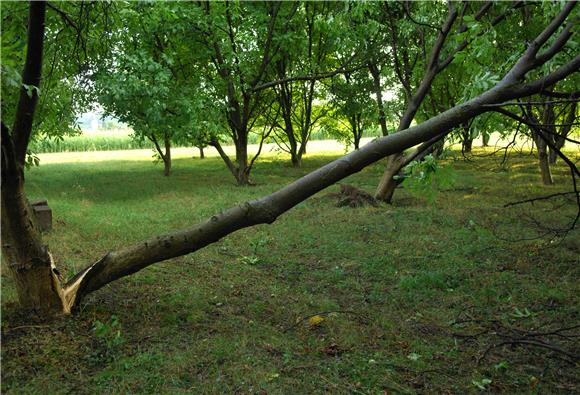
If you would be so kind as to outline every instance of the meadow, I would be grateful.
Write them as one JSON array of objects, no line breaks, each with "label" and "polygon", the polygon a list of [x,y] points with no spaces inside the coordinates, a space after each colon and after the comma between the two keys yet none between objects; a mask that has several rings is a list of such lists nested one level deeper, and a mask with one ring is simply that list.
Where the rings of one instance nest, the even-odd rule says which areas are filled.
[{"label": "meadow", "polygon": [[[20,315],[10,279],[2,276],[2,393],[280,393],[289,394],[340,393],[368,394],[401,393],[473,393],[484,391],[511,393],[571,393],[579,390],[577,364],[568,355],[578,355],[580,239],[578,229],[564,238],[538,237],[539,226],[566,227],[576,210],[574,201],[566,198],[504,207],[509,202],[570,190],[569,170],[561,163],[554,167],[555,187],[541,187],[535,158],[527,152],[512,153],[504,165],[501,153],[492,156],[493,149],[477,148],[468,161],[453,150],[442,163],[453,175],[454,185],[439,188],[430,200],[406,187],[397,192],[394,204],[358,208],[336,207],[336,185],[292,209],[275,223],[242,230],[194,254],[157,264],[108,286],[88,297],[74,317],[57,317],[49,322]],[[41,165],[27,173],[27,191],[31,198],[46,198],[54,212],[54,230],[44,236],[60,269],[68,276],[116,248],[167,231],[189,226],[233,205],[271,192],[338,156],[340,152],[310,153],[301,169],[290,168],[286,156],[269,152],[258,162],[253,174],[254,187],[238,187],[218,157],[201,160],[185,152],[174,161],[173,174],[166,178],[148,155],[126,159],[84,154],[41,157]],[[385,165],[378,163],[344,181],[372,193]]]}]

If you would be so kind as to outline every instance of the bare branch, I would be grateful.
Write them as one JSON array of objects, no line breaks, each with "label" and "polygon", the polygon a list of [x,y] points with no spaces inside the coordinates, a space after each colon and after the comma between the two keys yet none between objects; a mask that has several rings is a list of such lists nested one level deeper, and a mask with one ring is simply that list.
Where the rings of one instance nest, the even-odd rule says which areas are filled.
[{"label": "bare branch", "polygon": [[569,1],[571,2],[566,2],[562,10],[540,34],[536,38],[530,45],[529,50],[529,55],[536,55],[539,50],[548,40],[563,23],[576,5],[576,1]]},{"label": "bare branch", "polygon": [[580,91],[569,92],[556,92],[545,90],[544,90],[539,93],[542,96],[552,97],[555,98],[572,98],[579,97],[580,95]]},{"label": "bare branch", "polygon": [[258,85],[253,88],[254,91],[258,91],[262,90],[278,85],[289,82],[298,81],[312,81],[324,79],[333,77],[339,74],[346,72],[352,72],[366,67],[366,65],[357,66],[351,69],[346,69],[346,66],[351,63],[355,59],[356,55],[353,55],[344,65],[333,71],[311,75],[304,76],[290,77],[273,81]]},{"label": "bare branch", "polygon": [[435,30],[441,33],[442,31],[440,27],[436,26],[423,22],[416,21],[412,16],[410,11],[409,8],[409,3],[410,2],[406,1],[403,8],[406,15],[412,23],[413,23],[419,26],[427,27],[427,28]]},{"label": "bare branch", "polygon": [[573,26],[577,25],[579,18],[577,17],[568,24],[552,44],[550,47],[541,54],[536,57],[536,61],[537,65],[536,67],[543,64],[550,59],[563,48],[566,43],[573,34],[572,29]]},{"label": "bare branch", "polygon": [[[511,111],[506,110],[502,108],[494,108],[494,111],[498,112],[529,126],[533,128],[539,129],[543,132],[545,128],[539,126],[540,124],[532,122],[524,117],[519,116]],[[548,139],[544,137],[543,133],[539,133],[539,135],[546,143],[550,148],[557,152],[560,157],[567,163],[573,173],[580,177],[580,172],[575,164],[565,155]]]},{"label": "bare branch", "polygon": [[574,191],[573,191],[568,192],[555,193],[548,195],[534,198],[526,199],[518,201],[508,203],[503,206],[505,208],[512,206],[528,203],[532,203],[536,201],[547,200],[557,197],[564,196],[572,195],[578,193]]},{"label": "bare branch", "polygon": [[47,1],[47,6],[59,14],[65,22],[65,23],[74,28],[77,32],[78,33],[80,33],[80,30],[77,24],[71,19],[69,15],[55,6],[51,3]]}]

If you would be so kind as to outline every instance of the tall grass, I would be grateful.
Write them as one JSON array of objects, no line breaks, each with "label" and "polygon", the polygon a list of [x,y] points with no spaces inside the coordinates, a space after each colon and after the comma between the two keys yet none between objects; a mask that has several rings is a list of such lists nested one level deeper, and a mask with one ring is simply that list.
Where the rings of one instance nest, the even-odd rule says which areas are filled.
[{"label": "tall grass", "polygon": [[[37,154],[44,153],[73,152],[102,151],[144,149],[153,147],[149,141],[139,141],[133,138],[130,130],[125,129],[94,132],[88,132],[75,136],[67,136],[60,140],[52,139],[45,139],[31,142],[29,146],[31,151]],[[310,140],[320,140],[335,139],[336,135],[321,128],[314,131],[311,136]],[[258,144],[261,138],[256,134],[250,134],[248,141],[251,144]],[[374,137],[378,135],[375,130],[370,130],[364,133],[363,137]],[[184,147],[194,145],[178,144],[174,147]],[[232,144],[232,142],[226,140],[224,144]]]},{"label": "tall grass", "polygon": [[86,135],[77,135],[79,136],[66,137],[61,140],[57,140],[49,139],[37,141],[30,144],[31,151],[37,153],[75,152],[96,151],[124,150],[148,148],[149,144],[145,142],[141,142],[137,141],[130,136],[108,136]]}]

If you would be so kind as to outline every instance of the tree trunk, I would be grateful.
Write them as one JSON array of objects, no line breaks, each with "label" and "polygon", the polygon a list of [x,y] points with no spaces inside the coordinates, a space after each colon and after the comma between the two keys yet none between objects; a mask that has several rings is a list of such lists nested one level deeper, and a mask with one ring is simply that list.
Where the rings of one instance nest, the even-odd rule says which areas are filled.
[{"label": "tree trunk", "polygon": [[298,162],[296,167],[298,167],[298,168],[302,166],[302,159],[304,155],[306,152],[306,146],[307,140],[303,140],[297,153],[296,158],[297,162]]},{"label": "tree trunk", "polygon": [[[557,131],[557,135],[554,135],[554,143],[555,147],[559,150],[563,148],[565,144],[567,138],[577,117],[577,102],[571,103],[566,116],[564,119],[564,123],[559,127],[554,127],[554,131],[558,130]],[[557,150],[550,148],[549,153],[549,163],[554,165],[557,161],[558,155]]]},{"label": "tree trunk", "polygon": [[443,154],[445,146],[445,140],[444,138],[437,142],[438,143],[433,144],[432,150],[431,154],[432,153],[435,158],[438,158]]},{"label": "tree trunk", "polygon": [[351,130],[353,137],[353,145],[355,150],[358,150],[360,147],[360,142],[362,135],[362,131],[360,127],[360,116],[359,114],[355,114],[351,116],[353,117],[349,117],[349,122],[351,125]]},{"label": "tree trunk", "polygon": [[293,167],[300,167],[300,159],[298,155],[298,145],[294,135],[294,130],[290,123],[290,126],[287,125],[286,132],[288,139],[289,149],[291,158],[291,162]]},{"label": "tree trunk", "polygon": [[17,296],[21,305],[25,308],[33,308],[41,310],[62,310],[60,281],[53,267],[51,258],[38,230],[34,214],[27,200],[24,189],[24,166],[28,144],[32,131],[33,120],[38,100],[38,90],[41,82],[45,24],[46,2],[31,2],[29,8],[28,31],[28,42],[24,70],[22,74],[22,83],[36,88],[29,94],[23,85],[21,89],[16,111],[16,116],[12,136],[4,122],[1,123],[1,215],[2,263],[15,282]]},{"label": "tree trunk", "polygon": [[538,151],[538,158],[541,175],[542,181],[544,185],[553,185],[553,180],[550,167],[546,142],[538,136],[535,140],[536,140],[536,144]]},{"label": "tree trunk", "polygon": [[487,133],[483,133],[482,136],[482,146],[484,147],[488,147],[489,145],[490,135]]},{"label": "tree trunk", "polygon": [[465,153],[470,153],[472,150],[473,140],[469,126],[469,123],[464,123],[462,126],[462,152]]},{"label": "tree trunk", "polygon": [[164,150],[160,145],[156,136],[152,133],[151,135],[147,135],[148,139],[153,142],[155,148],[164,165],[164,176],[169,176],[171,168],[171,144],[170,139],[167,133],[164,134]]},{"label": "tree trunk", "polygon": [[164,137],[165,153],[163,157],[164,167],[164,176],[169,176],[171,171],[172,162],[171,153],[171,142],[169,136],[166,134]]},{"label": "tree trunk", "polygon": [[[447,19],[443,27],[439,32],[437,40],[432,48],[423,78],[412,97],[408,101],[405,111],[399,122],[398,132],[409,128],[421,104],[424,100],[430,90],[434,79],[441,70],[439,67],[439,58],[441,50],[448,34],[457,16],[457,12],[453,9],[449,14]],[[400,173],[404,162],[403,153],[397,153],[394,158],[389,158],[387,162],[387,166],[375,193],[376,200],[383,200],[388,203],[391,203],[394,192],[397,186],[402,182],[401,178],[397,179],[393,178]]]},{"label": "tree trunk", "polygon": [[238,133],[238,138],[236,142],[236,161],[237,167],[235,175],[237,183],[241,186],[245,186],[250,185],[250,179],[249,177],[250,169],[248,165],[248,158],[247,147],[248,135],[247,131],[243,130]]},{"label": "tree trunk", "polygon": [[462,140],[462,150],[464,153],[468,153],[472,152],[473,139],[469,138]]},{"label": "tree trunk", "polygon": [[211,140],[210,145],[214,147],[218,152],[220,156],[232,174],[235,176],[237,170],[235,166],[231,160],[227,155],[223,149],[220,143],[216,140]]},{"label": "tree trunk", "polygon": [[2,263],[15,282],[17,295],[20,303],[24,308],[32,308],[44,310],[63,310],[59,292],[60,288],[60,282],[56,271],[53,271],[52,261],[47,247],[43,244],[32,209],[27,201],[24,189],[24,178],[23,167],[17,159],[16,151],[7,127],[2,122],[2,166],[1,211]]},{"label": "tree trunk", "polygon": [[205,157],[204,152],[204,148],[200,146],[201,147],[197,147],[199,148],[200,158],[200,159],[204,159]]},{"label": "tree trunk", "polygon": [[386,120],[386,115],[384,110],[384,106],[382,98],[382,94],[383,94],[380,81],[380,72],[376,64],[369,61],[368,64],[369,71],[370,71],[373,78],[373,85],[379,113],[379,122],[381,130],[383,136],[388,136],[388,130]]},{"label": "tree trunk", "polygon": [[394,178],[400,172],[404,157],[403,153],[398,153],[388,157],[387,161],[387,165],[379,184],[375,193],[375,199],[383,201],[390,204],[392,200],[395,190],[401,181]]},{"label": "tree trunk", "polygon": [[[284,121],[284,133],[288,141],[288,147],[291,158],[292,167],[300,167],[300,160],[298,156],[298,145],[296,139],[293,122],[292,121],[292,108],[293,104],[292,89],[290,83],[284,83],[280,85],[278,93],[278,101],[281,109],[282,117]],[[278,77],[281,79],[286,78],[287,58],[283,58],[276,62],[276,66]]]},{"label": "tree trunk", "polygon": [[300,156],[298,152],[291,152],[291,159],[292,167],[296,168],[300,168],[301,166],[301,154]]},{"label": "tree trunk", "polygon": [[555,165],[557,162],[558,155],[556,150],[550,149],[549,150],[549,164],[551,165]]}]

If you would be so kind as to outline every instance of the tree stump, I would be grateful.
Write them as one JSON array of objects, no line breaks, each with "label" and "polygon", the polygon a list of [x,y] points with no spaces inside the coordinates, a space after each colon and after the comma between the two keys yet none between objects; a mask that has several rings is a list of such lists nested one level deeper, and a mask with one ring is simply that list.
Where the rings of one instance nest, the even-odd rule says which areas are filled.
[{"label": "tree stump", "polygon": [[49,232],[52,228],[52,209],[49,207],[46,199],[41,199],[30,202],[37,221],[39,228],[41,232]]}]

